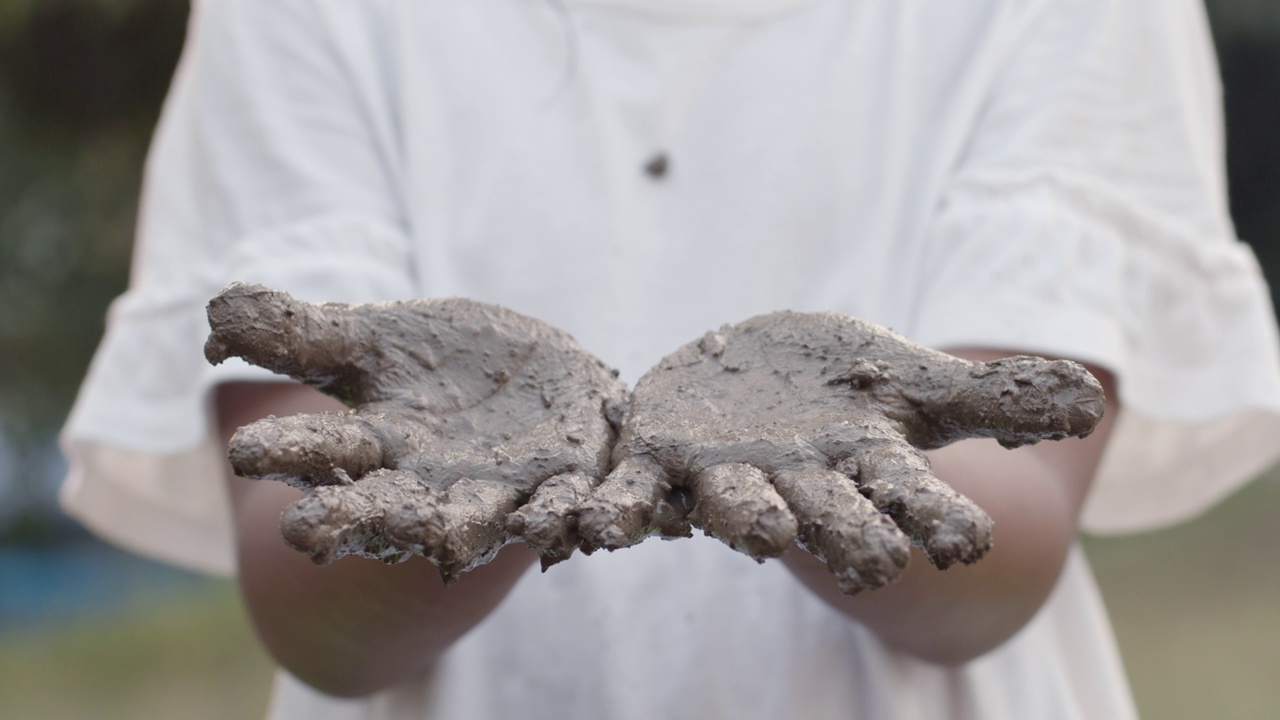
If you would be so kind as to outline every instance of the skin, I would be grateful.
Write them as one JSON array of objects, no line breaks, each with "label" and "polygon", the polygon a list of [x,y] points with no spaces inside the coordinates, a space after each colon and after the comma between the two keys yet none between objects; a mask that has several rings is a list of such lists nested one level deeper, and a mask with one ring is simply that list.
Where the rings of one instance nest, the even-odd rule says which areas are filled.
[{"label": "skin", "polygon": [[[248,613],[266,649],[282,667],[318,690],[338,697],[360,697],[423,675],[444,650],[495,608],[538,555],[524,546],[507,545],[493,561],[461,576],[446,589],[435,567],[420,555],[393,566],[348,555],[324,567],[285,545],[280,536],[280,518],[286,507],[302,497],[302,491],[279,482],[259,482],[236,477],[228,464],[227,472],[238,541],[239,584]],[[231,383],[219,387],[216,398],[220,431],[227,441],[239,427],[268,416],[345,410],[339,402],[306,386],[283,383]]]},{"label": "skin", "polygon": [[[936,475],[982,507],[993,519],[997,542],[980,563],[955,566],[942,573],[932,568],[918,548],[899,583],[852,597],[841,592],[826,567],[808,553],[793,548],[782,558],[787,567],[807,587],[836,610],[872,629],[889,646],[928,661],[948,665],[962,664],[998,647],[1024,626],[1043,605],[1058,578],[1077,533],[1080,513],[1119,409],[1113,375],[1099,367],[1085,365],[1101,383],[1108,399],[1103,419],[1088,438],[1039,443],[1009,451],[990,440],[968,440],[928,453]],[[965,359],[987,361],[1016,354],[992,349],[960,348],[948,351]]]},{"label": "skin", "polygon": [[[241,588],[250,615],[268,651],[295,676],[323,692],[344,697],[363,696],[420,676],[456,640],[496,608],[538,554],[513,544],[503,549],[494,561],[465,574],[446,590],[433,567],[420,557],[392,566],[347,557],[321,568],[280,542],[279,518],[285,507],[302,496],[300,491],[277,482],[256,483],[237,477],[227,468],[238,536]],[[1009,451],[990,441],[967,441],[930,453],[936,474],[988,511],[999,531],[996,547],[978,564],[937,572],[918,551],[898,584],[852,597],[843,593],[828,568],[809,553],[794,548],[782,558],[799,581],[842,613],[874,630],[890,647],[929,661],[954,665],[975,658],[1005,642],[1033,616],[1049,594],[1075,538],[1080,510],[1119,406],[1109,398],[1103,423],[1086,439],[1039,444]],[[220,430],[228,440],[238,427],[270,415],[343,410],[338,402],[300,385],[235,383],[220,387],[216,399]],[[984,362],[1013,354],[995,349],[952,349],[955,355]],[[1115,384],[1107,372],[1089,367],[1112,399]]]}]

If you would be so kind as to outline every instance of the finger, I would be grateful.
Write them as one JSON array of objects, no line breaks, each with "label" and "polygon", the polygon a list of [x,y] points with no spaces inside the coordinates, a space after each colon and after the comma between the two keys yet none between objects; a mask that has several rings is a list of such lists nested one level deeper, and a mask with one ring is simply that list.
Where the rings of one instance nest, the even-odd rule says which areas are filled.
[{"label": "finger", "polygon": [[417,476],[405,471],[377,470],[351,485],[318,487],[285,509],[280,522],[281,532],[288,545],[309,555],[317,564],[325,565],[342,556],[352,554],[394,562],[407,558],[409,549],[389,543],[384,532],[384,520],[390,512],[430,491]]},{"label": "finger", "polygon": [[239,357],[251,363],[292,377],[348,402],[358,402],[366,371],[361,363],[371,344],[367,324],[356,321],[348,306],[337,304],[316,305],[299,301],[285,293],[252,284],[233,283],[212,299],[206,308],[212,332],[205,344],[205,357],[215,365],[231,357]]},{"label": "finger", "polygon": [[[584,549],[604,548],[612,550],[638,543],[662,524],[670,526],[670,521],[667,517],[673,507],[667,499],[672,487],[665,475],[656,465],[644,458],[632,457],[622,461],[576,510],[578,531],[584,543]],[[657,513],[660,504],[664,505],[664,514]]]},{"label": "finger", "polygon": [[973,502],[933,475],[928,459],[919,450],[904,442],[886,442],[857,455],[858,484],[881,511],[888,514],[926,553],[935,566],[944,569],[957,562],[971,563],[981,558],[991,546],[992,522],[989,516]]},{"label": "finger", "polygon": [[781,555],[796,541],[797,521],[783,499],[761,470],[751,465],[731,463],[712,466],[693,476],[690,485],[694,505],[690,519],[707,533],[759,561]]},{"label": "finger", "polygon": [[231,439],[227,453],[233,469],[241,477],[281,479],[292,485],[305,488],[317,485],[346,484],[384,465],[383,443],[374,422],[358,415],[335,413],[314,413],[279,418],[269,417],[240,428]]},{"label": "finger", "polygon": [[971,437],[991,437],[1009,448],[1041,441],[1087,436],[1102,418],[1105,407],[1105,395],[1100,382],[1079,363],[1020,356],[985,362],[963,363],[950,375],[945,385],[931,386],[931,391],[917,398],[917,405],[930,419],[929,433],[937,437],[914,443],[927,449],[939,447],[955,440]]},{"label": "finger", "polygon": [[568,558],[579,545],[580,539],[576,530],[576,523],[571,515],[572,511],[590,496],[591,490],[598,484],[598,480],[584,474],[567,473],[550,478],[539,486],[527,503],[517,509],[506,517],[506,528],[511,535],[521,537],[540,554],[543,571],[553,565]]},{"label": "finger", "polygon": [[446,489],[423,497],[421,502],[406,503],[389,513],[385,522],[387,536],[397,545],[409,548],[433,560],[446,583],[451,583],[460,574],[490,561],[511,538],[504,521],[527,497],[527,493],[508,483],[462,477]]},{"label": "finger", "polygon": [[781,471],[774,479],[775,486],[799,521],[798,538],[801,545],[825,563],[835,576],[841,590],[849,594],[886,585],[898,578],[910,558],[910,541],[896,525],[860,493],[856,483],[844,474],[820,466]]}]

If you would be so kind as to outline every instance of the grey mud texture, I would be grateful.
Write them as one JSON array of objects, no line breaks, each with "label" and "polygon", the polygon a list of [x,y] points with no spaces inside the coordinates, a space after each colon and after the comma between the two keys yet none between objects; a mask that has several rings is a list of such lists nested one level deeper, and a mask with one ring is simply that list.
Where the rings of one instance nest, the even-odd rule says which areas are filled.
[{"label": "grey mud texture", "polygon": [[1080,364],[1020,356],[981,364],[927,349],[879,326],[837,314],[779,312],[727,326],[675,351],[637,383],[613,458],[616,469],[576,511],[584,549],[625,547],[653,534],[677,534],[680,525],[669,518],[671,507],[692,506],[686,521],[759,560],[780,555],[795,540],[826,563],[846,593],[892,583],[906,564],[912,542],[921,547],[938,568],[977,561],[991,546],[992,521],[979,507],[933,476],[924,451],[966,438],[994,438],[1007,447],[1089,434],[1101,418],[1105,402],[1100,384]]},{"label": "grey mud texture", "polygon": [[352,411],[264,419],[238,430],[228,453],[234,470],[244,477],[281,480],[305,489],[308,495],[286,509],[280,524],[286,542],[323,564],[350,553],[395,562],[417,553],[431,558],[447,581],[491,559],[504,544],[522,537],[538,550],[547,564],[566,558],[579,544],[567,510],[580,502],[608,471],[616,432],[610,421],[625,401],[625,388],[614,372],[559,330],[505,309],[463,299],[424,300],[366,305],[308,304],[260,286],[233,283],[208,304],[211,333],[204,352],[215,365],[234,356],[301,381],[345,402]]},{"label": "grey mud texture", "polygon": [[235,284],[210,301],[207,356],[214,364],[234,355],[299,380],[348,403],[350,412],[264,419],[239,430],[228,449],[232,465],[242,476],[283,480],[309,493],[283,513],[282,530],[287,542],[322,564],[349,553],[393,562],[418,553],[434,561],[446,580],[490,560],[504,544],[522,539],[540,552],[545,568],[576,550],[621,549],[653,535],[688,536],[695,527],[758,560],[779,556],[797,542],[827,564],[846,593],[887,585],[901,574],[914,543],[940,568],[977,561],[991,546],[992,521],[981,509],[934,476],[924,452],[964,438],[994,438],[1007,447],[1088,434],[1102,417],[1102,387],[1080,364],[1023,357],[980,363],[929,350],[879,326],[837,314],[779,312],[725,327],[675,351],[642,377],[630,399],[613,372],[558,329],[508,310],[462,299],[426,300],[368,305],[307,304],[259,286]]}]

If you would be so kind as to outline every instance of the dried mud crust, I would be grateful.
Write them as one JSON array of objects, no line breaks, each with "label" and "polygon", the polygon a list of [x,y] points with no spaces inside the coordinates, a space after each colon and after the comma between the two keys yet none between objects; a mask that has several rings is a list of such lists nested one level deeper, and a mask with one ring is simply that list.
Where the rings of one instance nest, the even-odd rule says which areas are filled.
[{"label": "dried mud crust", "polygon": [[260,286],[234,283],[209,302],[211,333],[204,352],[213,364],[233,356],[292,377],[346,402],[353,411],[264,419],[240,429],[230,442],[229,455],[234,471],[245,477],[281,480],[309,491],[285,511],[280,524],[286,542],[323,564],[348,553],[395,562],[417,553],[431,558],[447,580],[492,558],[500,547],[520,536],[540,551],[547,564],[567,557],[578,544],[566,509],[580,502],[609,470],[609,454],[617,435],[609,419],[625,400],[625,388],[611,369],[582,349],[565,332],[508,310],[463,299],[425,300],[367,305],[309,304]]},{"label": "dried mud crust", "polygon": [[300,380],[348,403],[352,411],[265,419],[240,429],[228,449],[233,468],[245,477],[281,480],[309,491],[283,514],[280,526],[287,542],[322,564],[349,553],[393,562],[420,553],[435,562],[446,580],[490,560],[504,544],[521,538],[540,552],[545,567],[568,557],[574,549],[623,548],[654,534],[679,537],[699,528],[756,559],[779,556],[795,541],[827,563],[845,593],[886,585],[900,574],[915,542],[939,568],[979,559],[991,545],[991,520],[977,506],[934,477],[923,452],[963,438],[990,437],[1010,446],[1088,434],[1100,419],[1105,401],[1098,382],[1076,363],[1020,357],[978,364],[918,346],[881,327],[838,314],[774,313],[723,328],[677,350],[645,375],[630,398],[611,370],[558,329],[511,311],[463,299],[426,300],[368,305],[308,304],[260,286],[234,284],[210,301],[207,357],[215,364],[233,355]]},{"label": "dried mud crust", "polygon": [[692,525],[757,559],[780,555],[795,541],[827,563],[846,593],[891,583],[905,566],[914,541],[939,568],[979,559],[991,545],[992,521],[979,507],[933,476],[924,451],[964,438],[990,437],[1009,447],[1088,434],[1102,417],[1103,388],[1080,364],[1019,356],[989,363],[972,362],[921,347],[886,329],[842,315],[783,312],[762,316],[713,332],[669,355],[637,383],[614,455],[614,471],[575,512],[585,548],[622,548],[653,534],[688,535]]}]

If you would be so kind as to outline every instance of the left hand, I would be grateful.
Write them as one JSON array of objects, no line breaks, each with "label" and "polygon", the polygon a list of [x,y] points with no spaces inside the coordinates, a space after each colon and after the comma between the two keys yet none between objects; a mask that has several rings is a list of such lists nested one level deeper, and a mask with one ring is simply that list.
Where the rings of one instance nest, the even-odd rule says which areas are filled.
[{"label": "left hand", "polygon": [[707,335],[671,354],[639,380],[614,453],[614,471],[576,511],[583,547],[617,549],[640,541],[650,534],[687,535],[691,524],[757,559],[781,555],[795,540],[828,565],[846,594],[893,582],[907,564],[911,542],[921,546],[936,567],[977,561],[990,547],[991,520],[980,508],[935,477],[923,452],[964,438],[993,437],[1007,447],[1088,434],[1101,419],[1105,401],[1100,383],[1076,362],[1019,357],[977,363],[919,346],[886,329],[844,315],[783,312],[761,316]]}]

